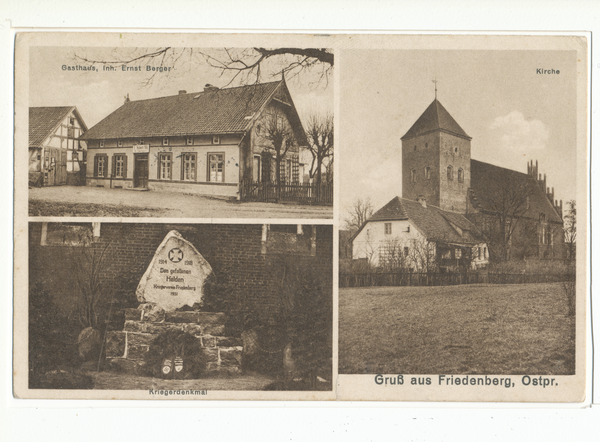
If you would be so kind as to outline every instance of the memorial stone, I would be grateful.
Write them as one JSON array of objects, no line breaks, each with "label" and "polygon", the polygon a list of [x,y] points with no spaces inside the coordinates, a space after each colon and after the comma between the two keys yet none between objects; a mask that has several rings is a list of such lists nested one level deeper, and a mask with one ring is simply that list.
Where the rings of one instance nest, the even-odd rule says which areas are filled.
[{"label": "memorial stone", "polygon": [[186,305],[191,307],[195,305],[201,306],[203,302],[203,288],[205,280],[213,272],[210,265],[190,242],[183,238],[179,232],[173,230],[168,233],[158,248],[148,268],[141,279],[136,291],[137,300],[142,303],[151,303],[167,312],[171,312]]}]

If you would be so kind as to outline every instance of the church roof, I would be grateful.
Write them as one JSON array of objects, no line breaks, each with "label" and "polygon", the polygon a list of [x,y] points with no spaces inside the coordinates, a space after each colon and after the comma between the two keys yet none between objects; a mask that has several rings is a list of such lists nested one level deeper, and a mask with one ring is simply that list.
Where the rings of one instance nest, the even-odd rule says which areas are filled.
[{"label": "church roof", "polygon": [[401,139],[403,140],[408,139],[438,130],[452,134],[469,140],[471,139],[449,113],[436,98]]},{"label": "church roof", "polygon": [[374,214],[367,222],[402,220],[410,220],[428,239],[432,241],[456,244],[475,244],[484,240],[481,234],[475,226],[462,215],[455,213],[444,211],[437,207],[428,205],[424,208],[420,202],[402,198],[396,197]]},{"label": "church roof", "polygon": [[490,212],[497,212],[498,206],[508,198],[519,198],[520,194],[522,201],[527,195],[529,200],[528,209],[525,201],[521,203],[520,216],[537,220],[542,213],[546,215],[546,220],[550,222],[562,223],[562,219],[546,195],[545,189],[537,183],[535,179],[527,174],[471,159],[471,183],[470,202],[474,208]]}]

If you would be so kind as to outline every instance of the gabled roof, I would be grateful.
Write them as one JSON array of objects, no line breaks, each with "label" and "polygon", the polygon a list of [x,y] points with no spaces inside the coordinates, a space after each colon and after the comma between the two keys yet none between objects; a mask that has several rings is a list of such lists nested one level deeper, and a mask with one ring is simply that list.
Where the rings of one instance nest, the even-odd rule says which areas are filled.
[{"label": "gabled roof", "polygon": [[[365,224],[371,222],[401,220],[409,220],[425,235],[428,240],[454,244],[475,244],[485,240],[477,228],[468,220],[460,214],[444,211],[437,207],[428,205],[424,208],[420,202],[402,198],[396,197],[374,214]],[[453,224],[462,230],[462,235],[451,225]],[[363,227],[353,236],[356,237]]]},{"label": "gabled roof", "polygon": [[[93,127],[84,135],[84,139],[135,138],[162,136],[238,133],[243,133],[251,127],[258,115],[277,92],[290,98],[285,82],[281,81],[271,82],[224,89],[206,90],[202,92],[180,94],[171,96],[127,102]],[[295,109],[292,105],[292,124],[297,126],[300,122]]]},{"label": "gabled roof", "polygon": [[431,132],[439,130],[470,140],[471,139],[436,98],[401,139],[403,140],[412,138]]},{"label": "gabled roof", "polygon": [[475,160],[471,160],[471,183],[470,202],[474,208],[495,213],[499,203],[503,198],[521,195],[521,200],[529,196],[529,209],[526,202],[522,202],[519,211],[521,216],[537,220],[542,213],[546,215],[546,220],[550,222],[562,223],[562,219],[546,195],[545,190],[536,181],[533,177],[523,173]]},{"label": "gabled roof", "polygon": [[[56,128],[71,111],[76,110],[75,106],[64,106],[60,107],[29,107],[29,147],[40,147],[49,135],[55,132]],[[85,130],[85,125],[79,116],[80,122]]]}]

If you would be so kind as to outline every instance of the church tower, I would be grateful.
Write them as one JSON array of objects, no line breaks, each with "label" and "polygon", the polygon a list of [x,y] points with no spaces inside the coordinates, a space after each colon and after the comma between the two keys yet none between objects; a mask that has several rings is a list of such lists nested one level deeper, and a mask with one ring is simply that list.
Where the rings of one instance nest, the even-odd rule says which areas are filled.
[{"label": "church tower", "polygon": [[427,203],[445,210],[464,214],[467,210],[468,190],[470,186],[471,139],[436,98],[402,138],[402,197],[408,199],[417,200],[419,196],[425,196]]}]

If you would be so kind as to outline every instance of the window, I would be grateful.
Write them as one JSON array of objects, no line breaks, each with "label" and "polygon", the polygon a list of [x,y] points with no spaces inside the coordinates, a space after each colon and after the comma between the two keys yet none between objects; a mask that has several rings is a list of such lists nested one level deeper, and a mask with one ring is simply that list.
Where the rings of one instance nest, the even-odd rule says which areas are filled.
[{"label": "window", "polygon": [[289,183],[292,181],[292,161],[291,159],[287,159],[286,161],[285,176],[285,180],[288,184]]},{"label": "window", "polygon": [[417,151],[417,147],[415,144],[414,149],[415,153]]},{"label": "window", "polygon": [[196,172],[197,168],[196,153],[182,153],[182,175],[181,179],[185,181],[196,181]]},{"label": "window", "polygon": [[75,119],[73,118],[69,118],[69,123],[70,125],[74,125],[75,123]]},{"label": "window", "polygon": [[143,145],[144,144],[144,140],[142,139],[139,140],[139,145]]},{"label": "window", "polygon": [[107,155],[105,154],[97,154],[94,158],[94,176],[97,177],[106,177]]},{"label": "window", "polygon": [[163,138],[162,144],[165,146],[167,146],[169,143],[169,139],[167,138]]},{"label": "window", "polygon": [[429,180],[431,177],[430,171],[431,171],[430,167],[428,166],[426,167],[425,168],[425,179]]},{"label": "window", "polygon": [[390,235],[392,232],[392,223],[385,223],[384,227],[385,229],[385,233],[386,235]]},{"label": "window", "polygon": [[454,153],[458,153],[458,147],[455,147],[454,149]]},{"label": "window", "polygon": [[116,178],[126,178],[126,154],[115,154],[113,157],[113,176]]},{"label": "window", "polygon": [[172,180],[172,154],[163,152],[164,153],[159,153],[158,162],[158,179],[163,180]]},{"label": "window", "polygon": [[123,147],[123,140],[118,140],[117,142],[117,146],[119,147]]},{"label": "window", "polygon": [[404,255],[406,258],[409,254],[409,247],[404,247]]},{"label": "window", "polygon": [[413,168],[413,170],[411,170],[410,180],[412,183],[416,183],[416,172]]},{"label": "window", "polygon": [[224,182],[224,153],[209,153],[208,155],[209,159],[208,163],[209,169],[208,174],[209,172],[208,181],[211,182]]},{"label": "window", "polygon": [[449,249],[442,251],[441,256],[442,254],[442,259],[451,259],[451,250]]},{"label": "window", "polygon": [[187,137],[186,140],[186,144],[189,145],[193,145],[193,137]]},{"label": "window", "polygon": [[252,174],[253,182],[260,182],[261,180],[261,159],[260,155],[254,155],[253,158],[253,165]]},{"label": "window", "polygon": [[456,248],[455,251],[455,259],[461,259],[462,255],[462,250],[460,248]]},{"label": "window", "polygon": [[428,144],[426,141],[425,146],[425,148],[428,148]]},{"label": "window", "polygon": [[486,247],[483,247],[484,257],[485,258],[489,257],[488,256],[488,253],[486,252],[488,252]]},{"label": "window", "polygon": [[459,168],[458,171],[458,182],[463,183],[464,181],[464,173],[462,168]]},{"label": "window", "polygon": [[101,140],[99,143],[99,147],[102,148],[106,145],[105,144],[104,140]]},{"label": "window", "polygon": [[447,177],[448,181],[452,181],[453,179],[453,168],[452,166],[448,166],[447,169]]},{"label": "window", "polygon": [[220,137],[218,136],[213,136],[212,140],[212,144],[213,144],[217,145],[220,144]]}]

